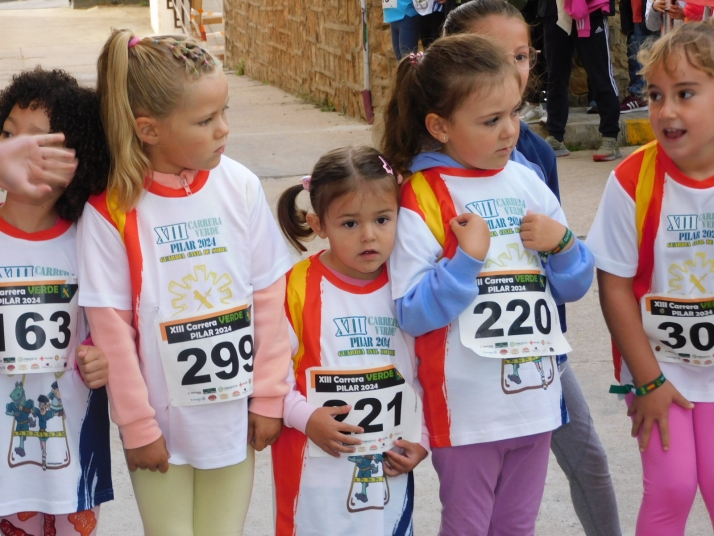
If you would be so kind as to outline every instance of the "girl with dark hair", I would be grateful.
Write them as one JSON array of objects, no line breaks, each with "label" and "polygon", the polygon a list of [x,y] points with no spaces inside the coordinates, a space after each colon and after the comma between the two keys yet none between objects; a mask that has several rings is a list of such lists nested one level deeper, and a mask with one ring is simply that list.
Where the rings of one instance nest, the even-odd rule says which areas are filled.
[{"label": "girl with dark hair", "polygon": [[[86,320],[78,302],[76,239],[76,224],[91,193],[100,193],[106,186],[109,164],[96,92],[79,86],[74,78],[64,72],[38,69],[15,76],[11,84],[0,94],[0,149],[16,143],[34,144],[41,157],[30,160],[29,173],[47,179],[42,173],[45,157],[62,161],[60,176],[49,182],[34,186],[23,179],[2,182],[9,190],[4,204],[0,205],[0,287],[4,290],[0,302],[0,390],[7,398],[0,424],[0,438],[7,442],[2,449],[6,453],[0,461],[0,530],[4,534],[56,534],[60,536],[96,535],[99,505],[113,499],[110,464],[108,403],[105,388],[108,363],[99,349],[79,344],[87,338]],[[66,181],[67,165],[77,169]],[[61,144],[65,147],[46,147],[46,143]]]},{"label": "girl with dark hair", "polygon": [[[610,475],[606,453],[595,428],[586,399],[565,355],[558,355],[558,366],[570,422],[554,431],[551,441],[551,449],[569,481],[573,505],[587,536],[607,535],[616,536],[621,533],[616,497]],[[445,28],[445,33],[473,33],[485,36],[511,54],[519,70],[524,86],[529,80],[529,67],[534,59],[535,52],[530,46],[528,37],[529,28],[518,10],[503,0],[473,0],[450,13]],[[541,176],[555,196],[559,199],[558,175],[555,155],[549,145],[539,136],[531,131],[525,123],[521,121],[519,138],[511,159],[529,166]],[[567,330],[564,305],[559,305],[558,310],[563,331]],[[544,178],[539,171],[545,172]]]},{"label": "girl with dark hair", "polygon": [[[428,436],[422,429],[422,416],[412,338],[404,333],[398,323],[386,262],[394,247],[400,178],[382,154],[370,147],[334,149],[319,159],[311,176],[284,192],[278,203],[279,222],[287,238],[301,251],[306,251],[302,243],[316,235],[329,240],[329,248],[295,265],[289,273],[286,306],[293,339],[293,365],[288,376],[293,388],[285,399],[283,432],[272,448],[277,502],[277,536],[335,535],[340,536],[408,536],[413,534],[414,485],[413,468],[427,456]],[[306,189],[314,212],[297,209],[296,199]]]},{"label": "girl with dark hair", "polygon": [[437,40],[424,54],[402,61],[385,116],[384,152],[399,169],[412,174],[402,191],[395,250],[390,262],[399,326],[416,338],[416,352],[435,469],[439,476],[442,507],[441,536],[533,534],[545,483],[552,432],[566,422],[556,356],[570,350],[557,319],[556,304],[580,299],[592,284],[593,257],[569,229],[557,198],[529,166],[509,160],[517,141],[523,80],[512,56],[477,35],[453,35]]}]

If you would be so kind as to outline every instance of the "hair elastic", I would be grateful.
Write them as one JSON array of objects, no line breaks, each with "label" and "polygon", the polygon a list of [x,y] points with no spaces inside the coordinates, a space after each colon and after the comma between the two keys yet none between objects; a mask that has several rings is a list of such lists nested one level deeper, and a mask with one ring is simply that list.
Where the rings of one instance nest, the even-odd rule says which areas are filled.
[{"label": "hair elastic", "polygon": [[409,57],[411,65],[415,67],[417,66],[422,59],[424,54],[420,51],[421,52],[414,53],[410,53]]},{"label": "hair elastic", "polygon": [[306,176],[301,179],[301,182],[304,190],[309,191],[310,191],[310,188],[311,176]]},{"label": "hair elastic", "polygon": [[131,48],[137,44],[141,40],[139,37],[135,36],[130,40],[128,44],[128,48]]}]

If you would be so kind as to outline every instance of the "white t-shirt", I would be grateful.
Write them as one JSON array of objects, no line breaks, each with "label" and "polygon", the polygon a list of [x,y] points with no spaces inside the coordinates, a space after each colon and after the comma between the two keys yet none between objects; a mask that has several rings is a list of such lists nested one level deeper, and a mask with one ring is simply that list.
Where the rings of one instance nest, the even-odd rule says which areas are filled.
[{"label": "white t-shirt", "polygon": [[[697,181],[683,175],[660,148],[658,158],[664,172],[664,190],[658,228],[654,245],[654,268],[650,292],[681,298],[698,298],[714,294],[714,180]],[[635,153],[611,174],[605,189],[599,209],[587,239],[587,244],[594,256],[597,268],[623,278],[633,278],[637,272],[639,255],[635,197],[639,173],[638,159],[641,155]],[[714,368],[660,361],[662,372],[685,397],[694,402],[714,402]],[[620,380],[622,384],[633,383],[632,375],[623,361]]]},{"label": "white t-shirt", "polygon": [[[46,303],[61,301],[54,298],[61,292],[69,301],[76,291],[76,227],[62,219],[50,230],[29,234],[19,231],[0,219],[0,291],[0,335],[5,349],[19,327],[24,334],[23,344],[38,342],[37,336],[44,340],[38,362],[6,351],[0,352],[0,390],[4,399],[0,421],[0,517],[26,511],[37,511],[56,515],[74,513],[113,499],[110,460],[108,403],[105,389],[88,390],[75,367],[74,359],[76,347],[88,335],[81,307],[74,322],[75,332],[68,339],[63,332],[63,309]],[[66,351],[69,357],[65,371],[30,373],[33,368],[40,370],[61,351]],[[43,285],[58,291],[49,290],[39,299],[36,290]],[[26,322],[8,310],[20,307]],[[30,328],[33,333],[29,334],[24,328]]]},{"label": "white t-shirt", "polygon": [[[424,391],[424,411],[433,447],[454,446],[495,441],[551,431],[564,423],[561,408],[561,389],[555,355],[535,358],[527,346],[509,347],[503,359],[481,357],[461,343],[458,318],[447,327],[417,338],[416,353],[420,360],[419,378]],[[406,184],[399,216],[395,249],[390,259],[390,272],[393,276],[393,299],[401,298],[429,272],[444,255],[444,249],[428,225],[438,226],[427,202],[422,206],[409,200],[420,196],[419,189],[432,189],[443,213],[437,219],[472,212],[483,216],[491,230],[491,244],[482,272],[542,269],[537,252],[524,248],[519,233],[520,223],[527,210],[544,214],[566,225],[565,217],[556,198],[533,171],[520,164],[510,161],[502,171],[486,171],[435,167],[427,173],[435,173],[431,187],[419,172]]]},{"label": "white t-shirt", "polygon": [[[383,470],[382,455],[372,451],[365,442],[353,455],[314,457],[310,455],[307,437],[295,429],[285,427],[281,436],[272,448],[278,516],[278,534],[294,534],[298,536],[361,536],[411,534],[414,502],[413,475],[386,476]],[[393,365],[406,382],[421,392],[417,379],[412,338],[399,329],[386,268],[378,278],[361,287],[344,282],[322,264],[317,254],[297,264],[289,274],[286,305],[293,333],[297,337],[293,360],[295,375],[290,380],[296,390],[285,401],[297,395],[303,400],[310,387],[305,372],[312,367],[327,367],[332,370],[373,369]],[[358,416],[365,417],[363,427],[379,425],[409,410],[400,405],[376,404],[373,400],[361,410]],[[360,384],[344,384],[334,380],[323,387],[336,401],[345,398],[345,391],[354,391]],[[370,401],[376,391],[363,390],[365,385],[361,384],[360,399]],[[288,406],[285,419],[290,419]],[[376,387],[377,381],[366,387]]]},{"label": "white t-shirt", "polygon": [[[175,406],[171,404],[159,349],[155,323],[157,318],[166,321],[184,314],[201,315],[246,304],[255,290],[266,289],[291,268],[290,256],[268,207],[259,179],[245,167],[224,156],[218,167],[209,172],[199,172],[191,186],[192,195],[153,183],[137,204],[135,230],[128,224],[123,229],[99,202],[90,200],[79,226],[80,304],[86,307],[110,307],[121,310],[134,310],[138,331],[140,367],[149,392],[149,402],[156,412],[156,419],[166,440],[172,464],[189,464],[200,469],[212,469],[239,463],[246,458],[248,398],[194,406]],[[137,306],[132,302],[132,292],[138,292]]]}]

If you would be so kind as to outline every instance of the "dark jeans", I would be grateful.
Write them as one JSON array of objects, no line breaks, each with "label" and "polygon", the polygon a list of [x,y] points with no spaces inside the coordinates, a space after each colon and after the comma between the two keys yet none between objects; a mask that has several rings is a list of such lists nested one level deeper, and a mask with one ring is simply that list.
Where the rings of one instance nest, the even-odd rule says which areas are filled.
[{"label": "dark jeans", "polygon": [[426,50],[434,41],[440,37],[445,19],[445,15],[443,11],[440,11],[419,17],[420,21],[420,36],[423,47]]},{"label": "dark jeans", "polygon": [[644,81],[639,71],[642,67],[637,59],[637,55],[642,45],[647,38],[655,34],[647,29],[644,22],[640,23],[633,23],[633,32],[627,35],[627,44],[628,62],[629,78],[630,84],[628,88],[629,93],[634,96],[641,97],[644,89]]},{"label": "dark jeans", "polygon": [[620,104],[612,69],[609,46],[609,27],[607,18],[599,10],[590,14],[591,34],[586,38],[578,37],[574,21],[570,36],[557,25],[557,17],[543,17],[545,49],[548,76],[547,85],[547,131],[559,141],[563,140],[569,109],[569,86],[572,68],[573,55],[576,49],[586,71],[589,85],[598,108],[600,117],[599,131],[605,137],[617,138],[619,131]]},{"label": "dark jeans", "polygon": [[418,47],[420,27],[420,16],[417,15],[412,17],[406,16],[402,19],[398,21],[390,23],[391,34],[393,47],[397,60],[400,61],[402,57],[410,53],[418,51]]}]

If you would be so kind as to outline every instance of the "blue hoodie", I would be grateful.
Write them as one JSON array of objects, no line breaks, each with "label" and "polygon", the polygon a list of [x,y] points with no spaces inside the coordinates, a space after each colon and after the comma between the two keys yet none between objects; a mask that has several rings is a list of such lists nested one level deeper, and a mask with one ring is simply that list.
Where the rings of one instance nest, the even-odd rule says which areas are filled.
[{"label": "blue hoodie", "polygon": [[[477,261],[458,247],[452,259],[443,258],[436,265],[435,270],[427,274],[403,297],[396,300],[396,306],[399,324],[405,332],[413,336],[419,336],[450,324],[478,297],[478,288],[475,282],[476,275],[480,272],[483,266],[483,261]],[[560,304],[580,299],[589,290],[593,276],[593,256],[583,243],[575,238],[575,244],[565,252],[550,257],[544,265],[545,270],[551,284],[551,291],[556,302]],[[417,155],[412,162],[410,169],[413,173],[438,166],[461,168],[464,167],[447,155],[437,152],[428,152]],[[565,332],[564,316],[561,316],[561,326]]]}]

